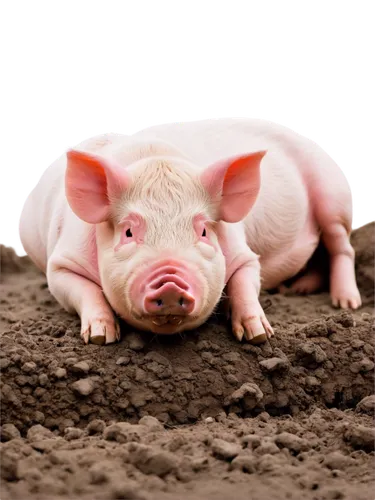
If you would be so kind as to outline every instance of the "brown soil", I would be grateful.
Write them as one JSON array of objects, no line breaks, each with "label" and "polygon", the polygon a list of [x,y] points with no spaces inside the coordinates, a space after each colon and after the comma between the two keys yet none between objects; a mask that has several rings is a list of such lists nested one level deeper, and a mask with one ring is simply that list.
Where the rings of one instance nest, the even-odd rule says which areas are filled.
[{"label": "brown soil", "polygon": [[276,337],[262,346],[241,345],[231,335],[227,324],[218,316],[197,331],[181,336],[165,338],[123,330],[122,343],[108,346],[83,345],[79,335],[79,320],[62,310],[48,292],[45,278],[26,257],[18,258],[10,248],[1,247],[2,284],[0,320],[1,340],[1,499],[8,499],[216,499],[337,499],[374,500],[374,343],[373,328],[375,223],[354,231],[353,240],[357,253],[357,274],[364,304],[357,313],[332,310],[327,293],[304,297],[263,294],[261,300],[276,331]]}]

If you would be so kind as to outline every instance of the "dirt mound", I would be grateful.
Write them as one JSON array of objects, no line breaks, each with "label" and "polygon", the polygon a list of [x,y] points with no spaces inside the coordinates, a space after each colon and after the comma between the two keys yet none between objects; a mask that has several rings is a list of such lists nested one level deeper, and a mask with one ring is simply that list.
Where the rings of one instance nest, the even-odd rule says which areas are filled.
[{"label": "dirt mound", "polygon": [[332,310],[327,293],[304,297],[263,294],[261,299],[277,336],[264,346],[240,345],[231,335],[228,326],[219,315],[196,331],[181,336],[166,338],[137,333],[122,325],[123,337],[121,343],[104,347],[82,344],[79,334],[79,320],[63,311],[48,292],[45,277],[25,258],[18,258],[11,249],[1,247],[2,288],[0,318],[1,337],[2,459],[2,498],[178,498],[229,498],[235,489],[237,498],[271,499],[276,489],[278,498],[331,499],[335,498],[372,499],[374,432],[373,416],[374,406],[374,390],[374,342],[373,329],[375,224],[370,224],[352,233],[356,250],[358,279],[364,306],[356,313]]}]

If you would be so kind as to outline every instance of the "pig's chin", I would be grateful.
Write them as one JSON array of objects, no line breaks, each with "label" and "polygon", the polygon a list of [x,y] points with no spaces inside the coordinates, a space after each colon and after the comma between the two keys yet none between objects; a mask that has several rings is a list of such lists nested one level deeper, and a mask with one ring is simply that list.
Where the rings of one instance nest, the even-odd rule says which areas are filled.
[{"label": "pig's chin", "polygon": [[139,330],[145,331],[160,335],[171,335],[179,333],[186,330],[190,330],[199,326],[205,322],[206,318],[189,317],[172,315],[164,315],[166,316],[158,315],[153,316],[151,315],[143,315],[145,316],[133,317],[129,318],[129,317],[124,318],[127,323],[135,327]]}]

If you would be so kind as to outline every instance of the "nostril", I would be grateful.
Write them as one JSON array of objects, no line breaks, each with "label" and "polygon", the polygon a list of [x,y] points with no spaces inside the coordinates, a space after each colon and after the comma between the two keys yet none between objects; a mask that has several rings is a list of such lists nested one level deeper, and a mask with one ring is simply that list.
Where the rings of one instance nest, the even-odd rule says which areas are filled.
[{"label": "nostril", "polygon": [[181,305],[182,307],[184,303],[184,299],[182,296],[179,300],[180,307]]},{"label": "nostril", "polygon": [[163,305],[163,301],[161,299],[157,299],[159,300],[156,300],[156,302],[158,306],[162,306]]}]

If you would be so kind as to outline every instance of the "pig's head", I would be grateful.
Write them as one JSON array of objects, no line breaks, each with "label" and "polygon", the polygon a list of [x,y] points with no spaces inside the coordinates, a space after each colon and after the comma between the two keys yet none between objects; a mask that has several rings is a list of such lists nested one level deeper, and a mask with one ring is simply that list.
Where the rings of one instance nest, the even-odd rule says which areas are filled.
[{"label": "pig's head", "polygon": [[142,330],[163,334],[169,334],[191,329],[203,324],[214,310],[220,299],[225,285],[225,259],[217,229],[220,222],[238,222],[245,217],[256,200],[260,183],[260,164],[264,151],[221,161],[202,170],[178,157],[146,157],[125,167],[113,159],[108,159],[72,150],[67,153],[66,194],[71,208],[79,218],[96,226],[96,237],[98,252],[98,265],[104,294],[114,310],[128,323]]}]

